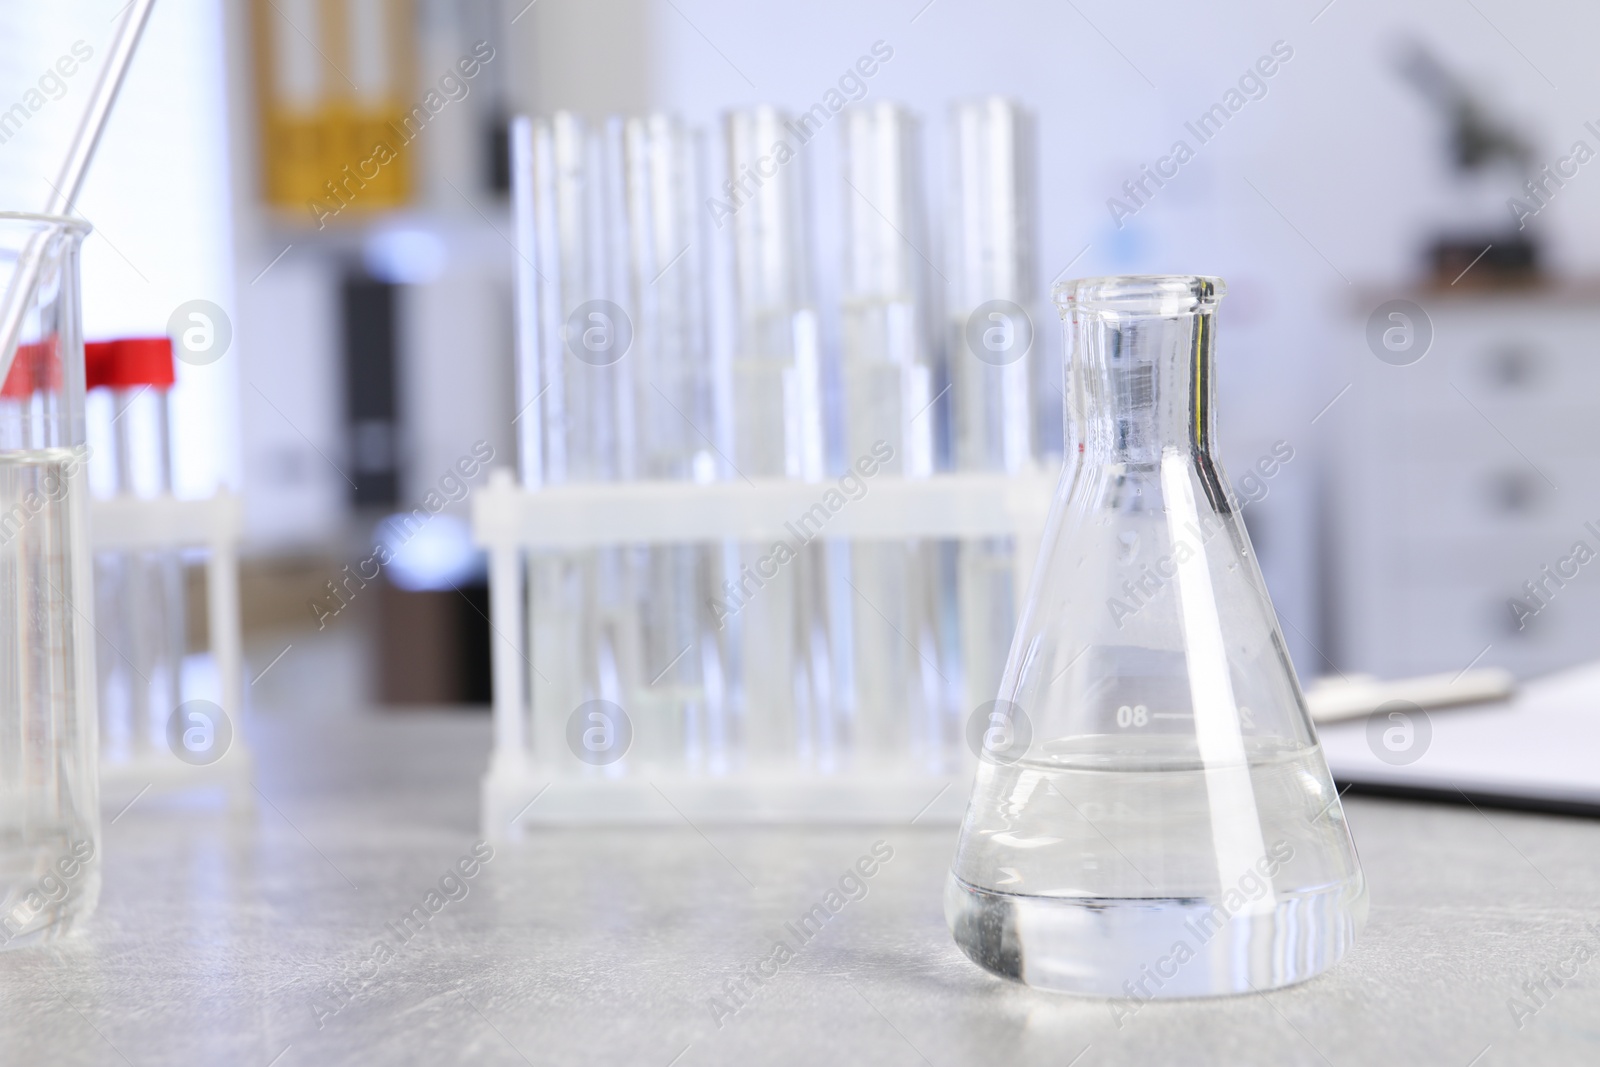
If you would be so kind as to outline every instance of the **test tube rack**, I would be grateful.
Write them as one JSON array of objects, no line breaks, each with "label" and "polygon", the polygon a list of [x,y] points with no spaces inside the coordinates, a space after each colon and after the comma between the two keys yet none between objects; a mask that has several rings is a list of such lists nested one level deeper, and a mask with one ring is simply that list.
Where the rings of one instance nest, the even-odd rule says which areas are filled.
[{"label": "test tube rack", "polygon": [[103,807],[115,812],[147,791],[157,793],[203,786],[225,787],[233,803],[249,798],[252,761],[239,726],[245,695],[239,587],[238,548],[242,535],[242,505],[239,497],[225,491],[207,499],[181,500],[171,497],[138,498],[126,495],[91,501],[90,538],[95,552],[189,548],[205,549],[209,647],[217,676],[215,700],[229,717],[233,733],[228,749],[213,763],[197,765],[181,761],[165,747],[144,748],[125,760],[100,759],[100,782]]},{"label": "test tube rack", "polygon": [[[531,707],[527,689],[525,555],[532,550],[589,548],[611,545],[754,542],[793,538],[786,525],[815,505],[832,483],[774,479],[704,483],[647,482],[523,488],[509,470],[499,469],[472,498],[474,539],[487,551],[492,624],[493,752],[482,786],[482,832],[491,839],[517,840],[538,826],[616,824],[955,823],[964,811],[975,755],[951,773],[933,774],[910,761],[853,765],[828,775],[797,766],[752,766],[719,776],[628,767],[626,762],[592,768],[565,752],[535,751],[534,717],[572,711]],[[1021,474],[957,473],[873,482],[866,494],[831,516],[828,539],[933,539],[1016,538],[1015,581],[1026,583],[1039,550],[1057,473],[1035,467]]]}]

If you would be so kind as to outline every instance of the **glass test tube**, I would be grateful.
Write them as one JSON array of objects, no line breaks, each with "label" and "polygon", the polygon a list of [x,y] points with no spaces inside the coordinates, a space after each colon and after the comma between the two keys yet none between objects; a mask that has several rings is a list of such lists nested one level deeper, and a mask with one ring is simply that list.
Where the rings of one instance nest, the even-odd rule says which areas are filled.
[{"label": "glass test tube", "polygon": [[[951,175],[947,230],[949,244],[947,298],[949,325],[955,462],[959,470],[1018,473],[1034,462],[1031,373],[1036,351],[1029,309],[1034,299],[1033,127],[1031,117],[1015,103],[1001,98],[987,98],[951,107]],[[1016,617],[1015,546],[1010,537],[963,542],[960,551],[958,594],[967,709],[996,699]]]},{"label": "glass test tube", "polygon": [[[771,107],[729,113],[725,121],[728,179],[723,188],[734,211],[725,221],[732,231],[735,318],[731,370],[733,465],[742,477],[818,481],[825,472],[818,319],[806,245],[806,179],[803,159],[796,158],[787,118]],[[827,593],[828,557],[817,530],[807,540],[787,546],[793,558],[773,544],[746,544],[739,549],[737,573],[725,583],[728,625],[735,641],[745,750],[753,762],[808,762],[827,767],[837,747]]]},{"label": "glass test tube", "polygon": [[[714,447],[716,427],[706,285],[699,141],[673,118],[655,115],[627,120],[623,126],[628,247],[626,305],[633,326],[636,474],[643,479],[707,482],[720,476]],[[647,763],[687,763],[691,768],[718,770],[725,768],[727,736],[720,637],[713,602],[721,599],[722,553],[707,544],[648,546],[635,551],[635,572],[639,579],[640,673],[633,681],[634,746]]]},{"label": "glass test tube", "polygon": [[[935,344],[926,271],[926,224],[917,120],[896,105],[882,103],[851,109],[844,114],[844,268],[842,276],[842,375],[845,405],[845,461],[849,466],[882,457],[885,444],[893,458],[881,462],[875,477],[925,477],[933,473]],[[938,555],[935,543],[918,541],[857,541],[852,547],[850,588],[852,611],[855,746],[864,755],[886,759],[911,753],[919,761],[937,763],[945,745],[938,646]]]},{"label": "glass test tube", "polygon": [[[612,299],[622,288],[617,274],[622,196],[619,125],[596,132],[571,113],[531,122],[517,180],[529,182],[538,318],[519,370],[520,392],[531,395],[525,404],[521,446],[523,482],[530,487],[624,480],[632,475],[633,394],[626,351],[631,328]],[[637,645],[628,554],[620,548],[532,551],[529,560],[529,632],[532,735],[536,757],[550,765],[566,761],[568,719],[582,704],[599,699],[625,709],[627,678],[637,674]]]},{"label": "glass test tube", "polygon": [[[167,720],[181,702],[181,677],[186,638],[182,552],[176,548],[101,552],[95,558],[98,649],[103,754],[108,761],[118,762],[164,749]],[[90,442],[109,473],[109,495],[152,499],[172,494],[169,390],[176,380],[169,337],[123,339],[88,346],[87,383],[91,390],[108,394],[111,409],[108,439]]]}]

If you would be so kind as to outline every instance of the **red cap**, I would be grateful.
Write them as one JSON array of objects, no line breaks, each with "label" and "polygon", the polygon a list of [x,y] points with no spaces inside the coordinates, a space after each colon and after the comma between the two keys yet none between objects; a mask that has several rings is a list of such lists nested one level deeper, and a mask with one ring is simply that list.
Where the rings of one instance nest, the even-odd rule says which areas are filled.
[{"label": "red cap", "polygon": [[60,387],[59,363],[55,356],[54,339],[47,341],[19,344],[12,366],[3,386],[0,390],[0,396],[9,399],[25,399],[35,392]]},{"label": "red cap", "polygon": [[107,342],[93,342],[86,345],[86,386],[90,389],[104,386],[118,389],[145,386],[166,389],[175,384],[175,376],[171,340],[167,337],[121,338]]},{"label": "red cap", "polygon": [[85,342],[86,388],[93,389],[107,384],[111,365],[114,359],[117,341]]}]

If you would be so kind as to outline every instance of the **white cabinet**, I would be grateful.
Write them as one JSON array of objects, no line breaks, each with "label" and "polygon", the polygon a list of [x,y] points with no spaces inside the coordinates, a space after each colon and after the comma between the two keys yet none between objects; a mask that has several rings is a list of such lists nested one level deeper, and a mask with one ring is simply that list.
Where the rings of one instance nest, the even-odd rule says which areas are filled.
[{"label": "white cabinet", "polygon": [[[1406,295],[1432,322],[1432,341],[1425,357],[1401,366],[1377,358],[1367,340],[1369,315],[1394,294],[1372,295],[1342,319],[1336,345],[1350,390],[1327,414],[1334,441],[1330,508],[1333,643],[1328,652],[1341,668],[1393,676],[1498,664],[1526,677],[1600,656],[1600,288],[1497,293],[1424,291]],[[1583,566],[1570,559],[1563,578],[1557,568],[1581,540],[1596,557]],[[1514,597],[1538,612],[1520,621],[1510,602]],[[1523,588],[1529,582],[1543,583],[1542,607]]]}]

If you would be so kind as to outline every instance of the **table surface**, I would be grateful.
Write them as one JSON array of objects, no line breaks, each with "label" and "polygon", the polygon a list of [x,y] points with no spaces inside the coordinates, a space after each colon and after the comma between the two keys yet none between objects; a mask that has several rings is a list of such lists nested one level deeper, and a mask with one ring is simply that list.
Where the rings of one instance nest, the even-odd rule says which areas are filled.
[{"label": "table surface", "polygon": [[[1335,971],[1289,990],[1226,999],[1151,1003],[1120,1025],[1107,1002],[1044,994],[989,977],[953,946],[941,914],[941,889],[955,834],[947,827],[548,831],[521,845],[501,845],[470,881],[445,883],[453,896],[406,942],[390,931],[477,842],[477,784],[490,743],[486,716],[445,712],[296,719],[256,717],[246,729],[257,763],[255,804],[229,805],[211,790],[145,796],[105,829],[103,900],[87,930],[50,945],[0,953],[0,1064],[227,1064],[254,1067],[339,1063],[612,1064],[677,1067],[724,1063],[1021,1064],[1564,1064],[1600,1062],[1600,892],[1600,821],[1352,797],[1346,806],[1371,888],[1371,916],[1357,949]],[[894,850],[860,900],[849,904],[732,1015],[712,1010],[726,983],[769,956],[775,932],[804,913],[878,840]],[[1535,978],[1550,990],[1520,1025],[1509,1004]],[[1592,951],[1560,987],[1545,974]]]}]

